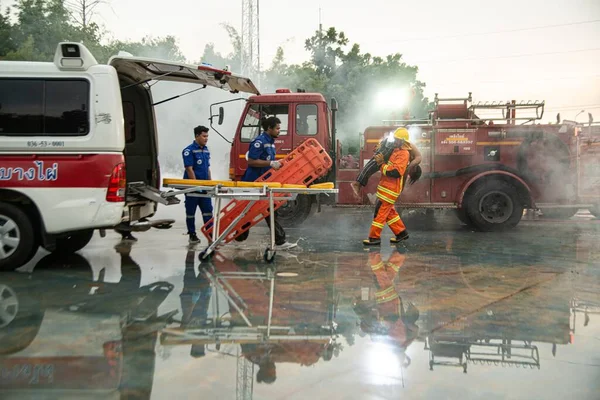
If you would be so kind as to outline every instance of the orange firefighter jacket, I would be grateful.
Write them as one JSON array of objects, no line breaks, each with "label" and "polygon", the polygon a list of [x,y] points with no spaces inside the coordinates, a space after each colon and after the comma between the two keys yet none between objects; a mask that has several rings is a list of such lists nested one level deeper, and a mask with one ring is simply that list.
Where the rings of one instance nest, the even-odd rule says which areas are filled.
[{"label": "orange firefighter jacket", "polygon": [[382,201],[393,204],[395,203],[401,192],[404,174],[409,163],[410,154],[406,147],[405,146],[394,150],[388,162],[383,164],[380,168],[381,176],[377,189],[377,193],[376,196]]}]

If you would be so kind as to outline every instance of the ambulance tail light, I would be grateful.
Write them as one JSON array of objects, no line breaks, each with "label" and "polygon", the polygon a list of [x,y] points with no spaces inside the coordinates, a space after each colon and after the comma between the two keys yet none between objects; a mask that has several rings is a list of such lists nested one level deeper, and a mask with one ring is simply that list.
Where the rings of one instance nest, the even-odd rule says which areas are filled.
[{"label": "ambulance tail light", "polygon": [[114,167],[111,175],[109,181],[106,199],[109,202],[124,202],[126,193],[126,172],[124,163],[119,163]]}]

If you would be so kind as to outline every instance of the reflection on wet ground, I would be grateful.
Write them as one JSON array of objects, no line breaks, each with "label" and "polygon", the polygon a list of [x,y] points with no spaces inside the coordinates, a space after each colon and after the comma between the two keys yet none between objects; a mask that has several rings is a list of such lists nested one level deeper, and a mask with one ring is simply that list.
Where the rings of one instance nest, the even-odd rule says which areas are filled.
[{"label": "reflection on wet ground", "polygon": [[407,219],[412,238],[404,245],[364,250],[359,242],[369,224],[370,211],[338,211],[336,215],[324,213],[315,224],[287,232],[291,238],[301,238],[297,251],[277,254],[275,264],[265,264],[261,258],[266,240],[257,228],[253,240],[242,247],[223,248],[208,263],[198,263],[199,248],[187,248],[177,232],[159,231],[141,235],[138,244],[96,239],[82,253],[64,257],[40,254],[24,271],[0,274],[0,398],[114,398],[307,399],[488,398],[600,398],[600,225],[596,219],[573,222],[524,222],[512,233],[477,234],[443,220]]}]

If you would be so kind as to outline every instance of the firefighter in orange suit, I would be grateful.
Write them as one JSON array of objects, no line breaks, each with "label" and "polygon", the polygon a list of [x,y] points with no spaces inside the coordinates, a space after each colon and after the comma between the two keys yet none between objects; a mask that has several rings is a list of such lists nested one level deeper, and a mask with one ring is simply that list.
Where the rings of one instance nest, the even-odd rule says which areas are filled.
[{"label": "firefighter in orange suit", "polygon": [[377,154],[375,159],[380,167],[381,176],[376,194],[377,198],[375,209],[375,215],[370,230],[369,237],[363,241],[364,245],[381,245],[381,233],[386,223],[390,228],[395,236],[390,239],[390,243],[398,243],[409,238],[406,228],[399,215],[395,209],[394,205],[402,190],[403,182],[403,178],[410,159],[410,153],[409,134],[406,128],[401,127],[396,130],[393,135],[387,140],[394,140],[402,145],[394,149],[387,163],[384,163],[383,155]]}]

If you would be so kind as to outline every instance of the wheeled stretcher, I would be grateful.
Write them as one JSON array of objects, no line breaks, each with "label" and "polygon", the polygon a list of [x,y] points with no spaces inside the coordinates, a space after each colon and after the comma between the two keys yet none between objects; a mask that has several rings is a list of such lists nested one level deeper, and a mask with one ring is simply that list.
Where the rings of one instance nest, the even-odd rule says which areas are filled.
[{"label": "wheeled stretcher", "polygon": [[[201,261],[207,259],[220,244],[230,242],[264,219],[270,217],[270,226],[274,227],[274,213],[285,201],[294,200],[300,194],[307,195],[334,194],[338,192],[333,183],[312,184],[317,180],[326,175],[334,162],[317,140],[312,138],[305,141],[280,161],[282,168],[269,170],[254,182],[214,181],[185,180],[181,179],[163,179],[163,185],[176,190],[162,194],[163,198],[186,193],[189,196],[206,197],[215,198],[214,217],[203,226],[201,231],[211,243],[199,256]],[[265,261],[271,263],[275,258],[275,233],[273,228],[271,232],[271,243],[264,253]],[[228,204],[222,205],[222,199],[229,199]]]},{"label": "wheeled stretcher", "polygon": [[[244,183],[243,187],[234,186],[237,182],[200,181],[173,179],[164,179],[163,185],[174,190],[164,193],[163,196],[174,196],[184,194],[194,197],[207,197],[215,199],[212,223],[212,227],[209,231],[212,235],[207,237],[210,245],[198,255],[201,261],[208,259],[219,246],[230,241],[266,217],[270,218],[271,226],[274,226],[274,217],[276,198],[279,203],[290,200],[295,200],[298,195],[337,194],[339,189],[333,189],[333,184],[324,184],[301,188],[296,185],[283,185],[279,183],[268,182],[256,183]],[[264,260],[269,263],[273,262],[276,253],[275,248],[275,231],[271,228],[270,239],[270,246],[264,251]],[[234,210],[241,204],[243,205],[243,210]],[[231,201],[223,206],[223,199]],[[246,225],[241,224],[246,221]]]}]

